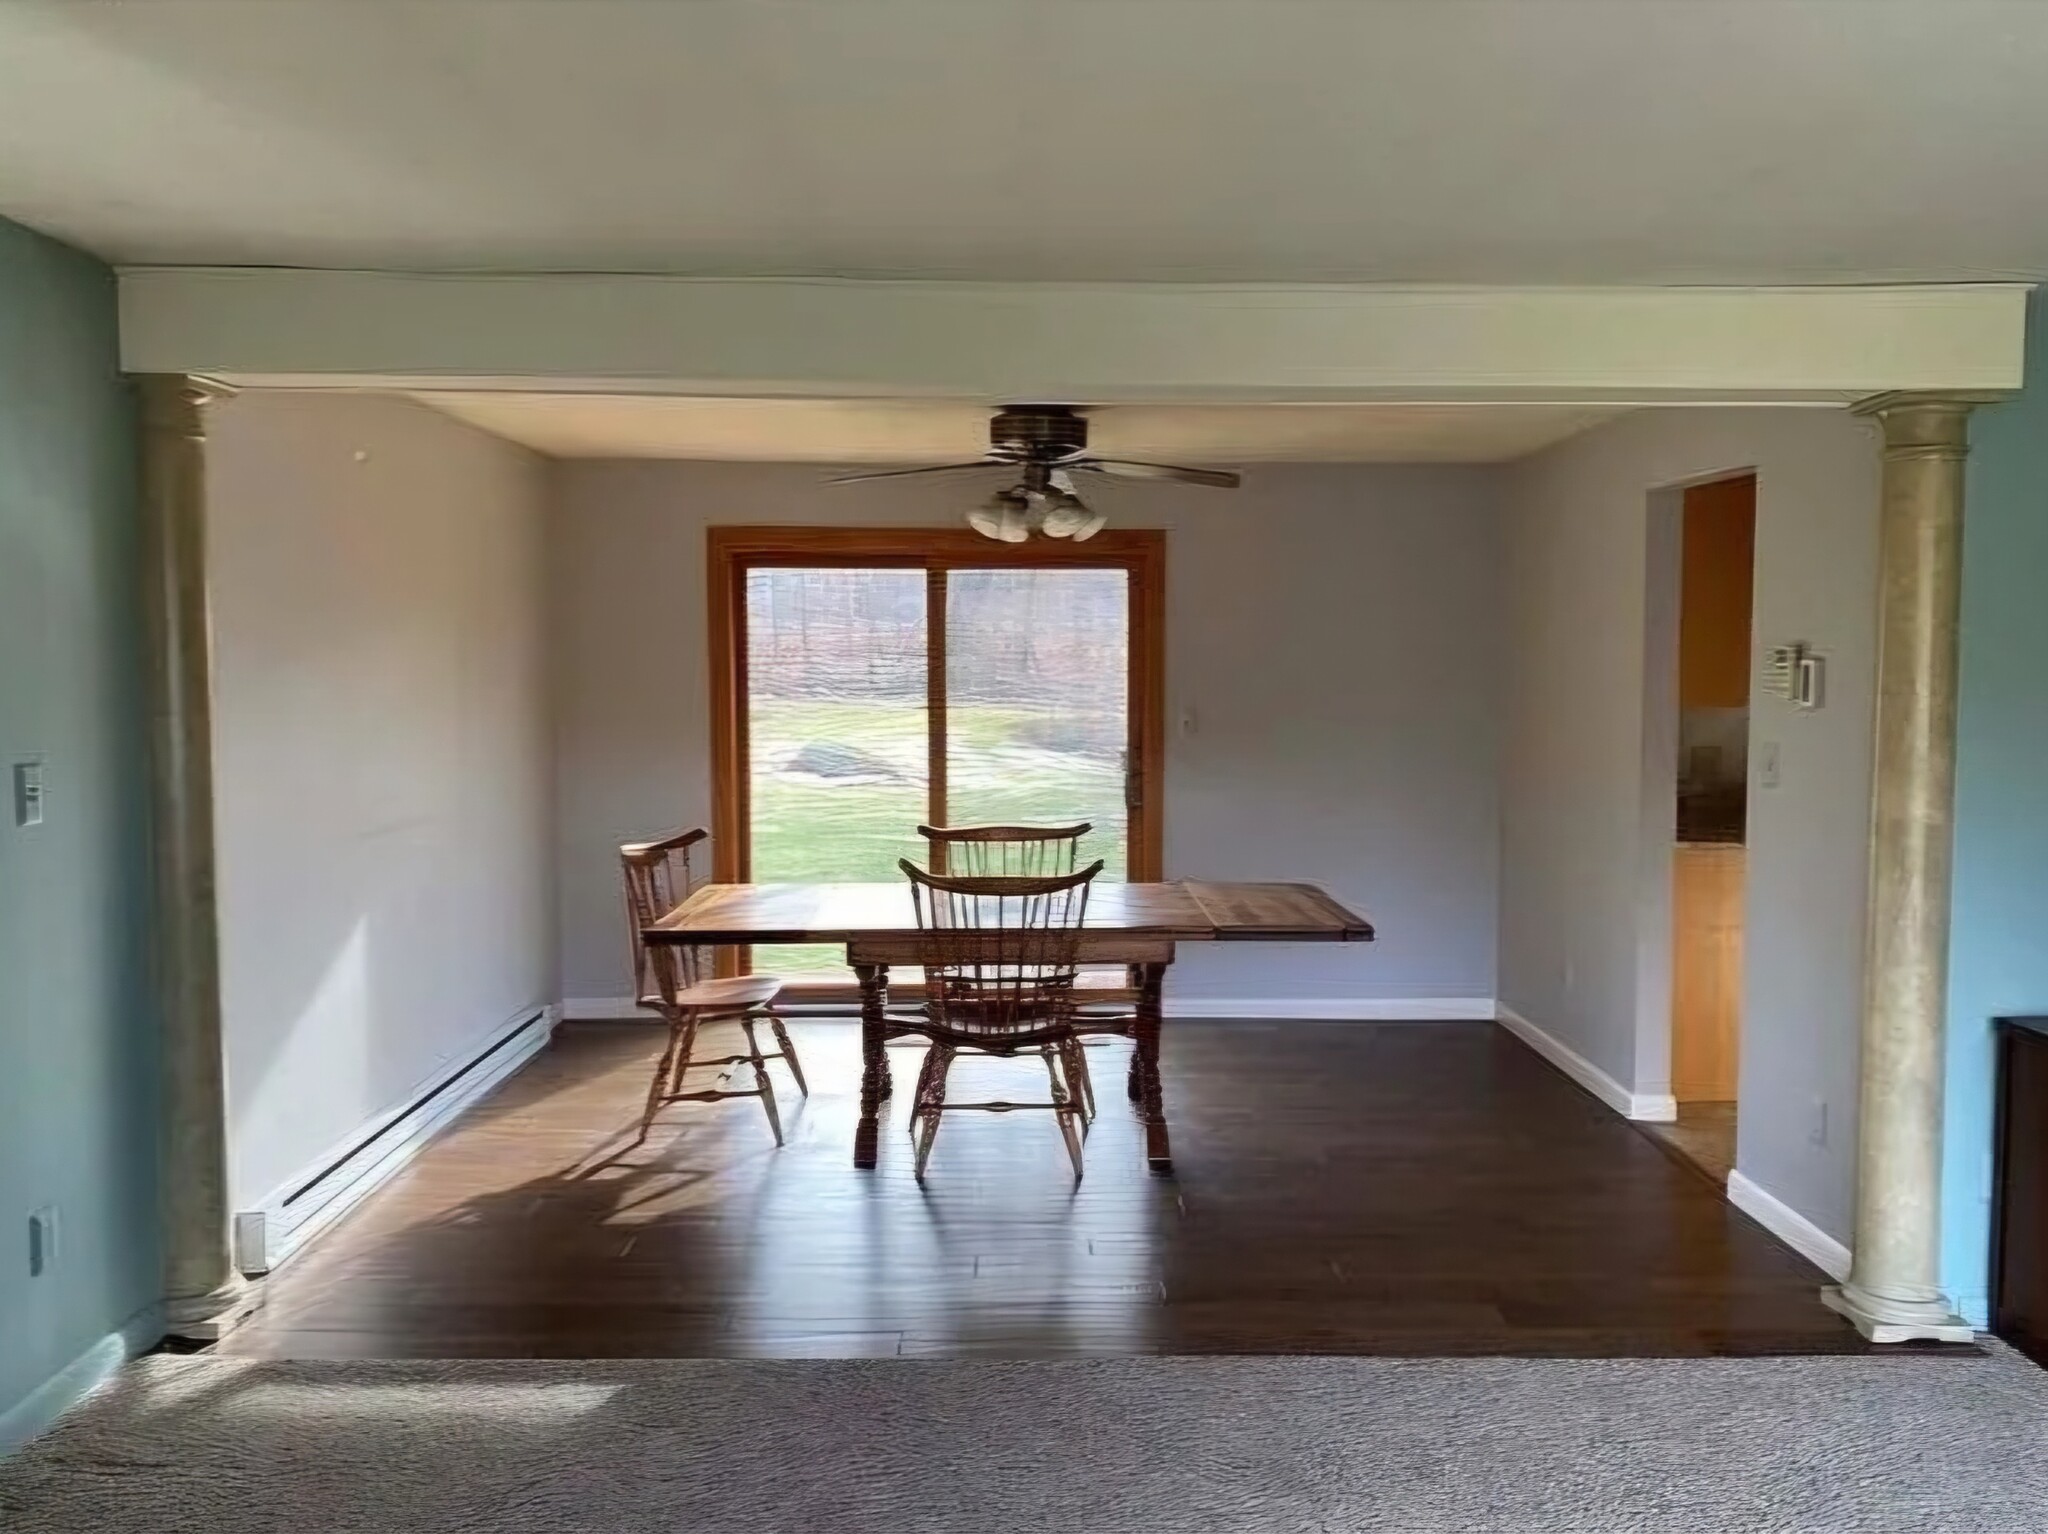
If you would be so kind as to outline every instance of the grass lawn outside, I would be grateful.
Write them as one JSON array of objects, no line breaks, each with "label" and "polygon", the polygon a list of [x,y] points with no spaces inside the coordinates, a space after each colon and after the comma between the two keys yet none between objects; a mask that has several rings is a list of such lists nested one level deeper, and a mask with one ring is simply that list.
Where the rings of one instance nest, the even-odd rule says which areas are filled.
[{"label": "grass lawn outside", "polygon": [[[929,817],[926,710],[921,702],[757,698],[750,703],[752,877],[757,881],[896,881],[899,857],[924,862],[924,845],[914,828]],[[1115,752],[1047,746],[1073,724],[1056,710],[957,702],[948,711],[948,818],[955,823],[1057,824],[1087,819],[1097,828],[1081,844],[1082,862],[1105,859],[1104,879],[1122,880],[1127,874],[1122,762]],[[844,972],[842,949],[817,945],[772,945],[754,949],[755,968],[776,973]]]}]

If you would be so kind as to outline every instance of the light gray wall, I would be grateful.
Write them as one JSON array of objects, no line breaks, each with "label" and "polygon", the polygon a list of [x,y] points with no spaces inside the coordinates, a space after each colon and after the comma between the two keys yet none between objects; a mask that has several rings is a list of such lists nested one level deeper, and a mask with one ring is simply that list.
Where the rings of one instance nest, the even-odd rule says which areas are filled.
[{"label": "light gray wall", "polygon": [[[1659,679],[1646,673],[1645,633],[1670,621],[1645,606],[1651,568],[1671,577],[1669,550],[1655,551],[1650,535],[1656,490],[1750,468],[1759,478],[1754,632],[1758,645],[1803,639],[1828,660],[1826,706],[1803,714],[1752,686],[1752,752],[1738,1168],[1845,1243],[1851,1227],[1876,590],[1877,456],[1870,427],[1843,411],[1756,409],[1642,411],[1562,444],[1516,466],[1509,529],[1507,739],[1504,754],[1500,936],[1502,1000],[1635,1091],[1668,1088],[1668,989],[1654,998],[1650,963],[1667,928],[1668,821],[1654,828],[1645,809],[1662,790],[1645,755],[1646,703],[1655,702]],[[1780,748],[1780,787],[1765,790],[1756,769],[1768,742]],[[1814,1139],[1824,1104],[1826,1143]]]},{"label": "light gray wall", "polygon": [[542,570],[544,471],[537,457],[411,402],[387,398],[247,393],[216,410],[209,453],[216,685],[217,814],[233,1197],[250,1208],[509,1019],[553,999],[552,829]]},{"label": "light gray wall", "polygon": [[[134,1349],[154,1341],[162,1287],[157,1235],[157,1090],[154,999],[146,968],[147,858],[133,400],[118,371],[114,277],[101,263],[0,219],[0,746],[0,784],[19,760],[41,759],[46,773],[47,813],[40,827],[16,828],[9,787],[0,791],[0,1451],[37,1428]],[[56,1265],[36,1278],[27,1270],[28,1215],[54,1207],[60,1232]]]},{"label": "light gray wall", "polygon": [[[1103,492],[1116,525],[1168,527],[1166,870],[1170,876],[1316,879],[1376,919],[1381,939],[1373,948],[1185,949],[1172,983],[1179,998],[1491,998],[1494,988],[1501,476],[1487,468],[1256,467],[1238,493],[1118,486]],[[564,992],[574,998],[612,998],[627,989],[614,847],[625,838],[710,817],[703,543],[710,524],[953,525],[977,483],[934,481],[828,488],[813,466],[592,461],[557,465],[548,546],[553,602]],[[1192,735],[1173,727],[1187,709],[1197,720]]]}]

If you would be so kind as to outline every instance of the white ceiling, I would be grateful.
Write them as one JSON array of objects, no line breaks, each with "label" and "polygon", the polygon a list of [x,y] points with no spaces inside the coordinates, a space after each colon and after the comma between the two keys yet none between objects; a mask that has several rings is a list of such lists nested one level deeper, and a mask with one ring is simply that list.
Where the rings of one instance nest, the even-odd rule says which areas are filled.
[{"label": "white ceiling", "polygon": [[672,0],[0,0],[0,210],[121,261],[1062,279],[1515,282],[1923,280],[2048,273],[2048,0]]},{"label": "white ceiling", "polygon": [[[988,446],[988,407],[972,403],[716,399],[675,397],[436,392],[413,397],[510,440],[558,457],[667,458],[813,462],[833,464],[954,462],[976,459]],[[1090,449],[1109,456],[1201,464],[1286,460],[1312,462],[1493,462],[1519,457],[1616,415],[1614,408],[1552,405],[1276,405],[1272,406],[1115,406],[1090,409]]]}]

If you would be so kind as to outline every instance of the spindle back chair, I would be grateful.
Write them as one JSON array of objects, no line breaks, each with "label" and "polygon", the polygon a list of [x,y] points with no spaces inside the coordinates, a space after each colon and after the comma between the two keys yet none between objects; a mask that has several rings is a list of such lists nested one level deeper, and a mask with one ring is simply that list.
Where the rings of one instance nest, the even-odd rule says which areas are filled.
[{"label": "spindle back chair", "polygon": [[[930,1041],[914,1100],[911,1127],[916,1146],[916,1176],[922,1181],[944,1113],[1046,1108],[1054,1113],[1078,1179],[1082,1174],[1081,1132],[1086,1123],[1081,1082],[1086,1073],[1075,1028],[1075,983],[1089,891],[1103,864],[1049,877],[1007,875],[957,876],[931,873],[906,860],[898,864],[909,880],[920,933],[917,955],[926,980],[923,1005],[908,1027]],[[1035,1053],[1044,1059],[1053,1090],[1048,1102],[949,1102],[945,1094],[951,1063],[963,1050],[1004,1057]]]},{"label": "spindle back chair", "polygon": [[[642,933],[681,902],[697,887],[690,851],[708,838],[704,829],[697,828],[648,841],[624,844],[619,847],[632,949],[636,1004],[661,1015],[669,1027],[666,1046],[655,1067],[635,1144],[645,1142],[659,1108],[678,1101],[712,1101],[735,1097],[759,1097],[778,1145],[783,1133],[766,1061],[778,1057],[786,1063],[801,1094],[809,1095],[802,1070],[781,1018],[772,1009],[783,982],[771,974],[719,978],[712,976],[707,951],[696,947],[645,943]],[[746,1053],[700,1059],[693,1054],[702,1023],[724,1019],[738,1021],[747,1044]],[[752,1089],[685,1089],[685,1070],[745,1063],[751,1067],[755,1084]],[[754,1031],[762,1021],[771,1028],[777,1048],[764,1054]]]},{"label": "spindle back chair", "polygon": [[917,826],[917,833],[929,843],[928,862],[933,872],[957,876],[982,877],[992,876],[1049,877],[1072,873],[1077,868],[1080,839],[1093,830],[1091,822],[1054,826],[1024,825],[978,825],[953,827]]}]

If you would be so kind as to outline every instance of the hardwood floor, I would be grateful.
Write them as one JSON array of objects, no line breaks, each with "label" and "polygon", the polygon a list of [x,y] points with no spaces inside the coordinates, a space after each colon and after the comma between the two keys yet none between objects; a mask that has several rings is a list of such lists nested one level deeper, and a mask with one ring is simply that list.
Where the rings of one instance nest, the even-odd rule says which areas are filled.
[{"label": "hardwood floor", "polygon": [[1665,1144],[1717,1184],[1724,1187],[1734,1167],[1736,1149],[1737,1103],[1731,1102],[1679,1102],[1677,1121],[1668,1123],[1645,1123],[1638,1127]]},{"label": "hardwood floor", "polygon": [[[1149,1176],[1134,1115],[1121,1089],[1127,1044],[1091,1052],[1102,1107],[1077,1187],[1049,1114],[959,1115],[945,1123],[921,1190],[905,1128],[919,1050],[891,1047],[895,1082],[875,1172],[849,1166],[860,1067],[857,1029],[820,1021],[792,1029],[814,1092],[806,1103],[776,1068],[788,1145],[779,1151],[753,1102],[670,1107],[645,1147],[626,1151],[660,1031],[646,1024],[567,1024],[549,1049],[307,1254],[270,1279],[267,1310],[219,1347],[227,1354],[344,1357],[1256,1353],[1620,1355],[1864,1351],[1860,1338],[1817,1301],[1823,1275],[1723,1202],[1716,1190],[1491,1024],[1169,1023],[1163,1058],[1177,1174]],[[962,1061],[959,1085],[1037,1090],[1036,1062]]]}]

